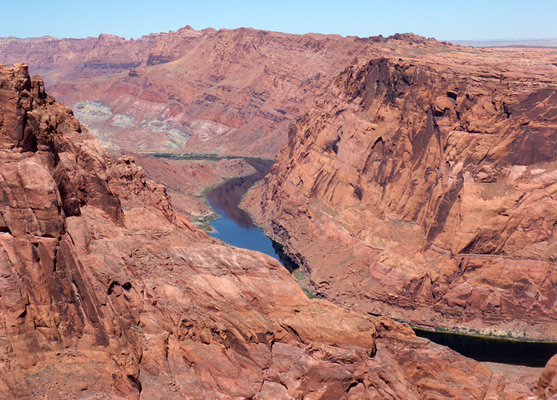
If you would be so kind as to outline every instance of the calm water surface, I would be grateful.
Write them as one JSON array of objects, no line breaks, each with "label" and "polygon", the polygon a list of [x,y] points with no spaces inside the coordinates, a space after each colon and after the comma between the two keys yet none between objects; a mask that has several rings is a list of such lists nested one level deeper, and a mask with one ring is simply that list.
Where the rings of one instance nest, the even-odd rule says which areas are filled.
[{"label": "calm water surface", "polygon": [[[253,224],[248,214],[238,207],[245,193],[255,182],[261,179],[270,171],[273,161],[246,159],[257,171],[254,175],[230,180],[218,187],[208,192],[206,196],[209,204],[221,218],[210,223],[214,231],[210,235],[234,246],[262,252],[279,260],[290,272],[298,267],[281,251],[281,247],[265,236],[262,230]],[[463,355],[476,360],[539,367],[543,367],[550,358],[557,353],[557,343],[542,343],[520,342],[480,338],[455,334],[432,332],[415,329],[417,335],[428,339],[439,344],[449,347]]]},{"label": "calm water surface", "polygon": [[434,342],[448,347],[467,357],[480,361],[485,361],[508,364],[521,365],[533,367],[544,367],[547,362],[553,355],[557,354],[557,343],[547,343],[523,342],[495,339],[489,339],[455,334],[432,332],[418,329],[414,329],[417,335],[428,339]]},{"label": "calm water surface", "polygon": [[258,171],[254,174],[249,176],[232,179],[210,191],[205,195],[210,207],[221,217],[209,223],[213,230],[210,235],[234,246],[258,251],[269,255],[280,261],[290,272],[298,268],[281,249],[280,245],[268,238],[261,229],[254,224],[248,214],[239,207],[242,198],[250,187],[256,182],[264,177],[270,170],[273,164],[272,160],[245,159]]}]

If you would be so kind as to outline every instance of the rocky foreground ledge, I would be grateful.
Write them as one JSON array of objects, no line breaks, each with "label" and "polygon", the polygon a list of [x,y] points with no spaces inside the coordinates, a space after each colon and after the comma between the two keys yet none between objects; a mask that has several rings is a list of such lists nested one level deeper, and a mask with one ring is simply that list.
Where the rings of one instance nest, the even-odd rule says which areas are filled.
[{"label": "rocky foreground ledge", "polygon": [[29,77],[26,64],[0,69],[0,397],[9,399],[66,398],[87,399],[293,399],[526,398],[538,390],[547,398],[555,394],[555,370],[546,371],[539,389],[536,383],[512,382],[478,363],[423,339],[416,338],[410,328],[386,318],[373,318],[334,305],[324,300],[309,300],[282,267],[266,255],[229,247],[197,230],[172,208],[164,188],[148,180],[129,156],[113,162],[64,105],[45,94],[41,78]]}]

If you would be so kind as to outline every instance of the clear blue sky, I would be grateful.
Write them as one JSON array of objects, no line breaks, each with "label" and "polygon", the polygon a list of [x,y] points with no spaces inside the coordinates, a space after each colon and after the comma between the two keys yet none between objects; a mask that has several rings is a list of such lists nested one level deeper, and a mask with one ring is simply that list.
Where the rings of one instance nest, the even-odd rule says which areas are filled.
[{"label": "clear blue sky", "polygon": [[364,37],[381,34],[385,36],[397,33],[411,32],[440,40],[451,39],[487,39],[510,38],[518,39],[557,38],[557,0],[360,0],[292,0],[256,1],[248,0],[232,1],[210,0],[161,0],[155,1],[137,0],[0,0],[1,19],[0,36],[33,37],[47,35],[58,37],[78,37],[97,36],[101,33],[109,33],[133,39],[154,32],[165,32],[189,25],[196,29],[248,27],[293,33],[320,32]]}]

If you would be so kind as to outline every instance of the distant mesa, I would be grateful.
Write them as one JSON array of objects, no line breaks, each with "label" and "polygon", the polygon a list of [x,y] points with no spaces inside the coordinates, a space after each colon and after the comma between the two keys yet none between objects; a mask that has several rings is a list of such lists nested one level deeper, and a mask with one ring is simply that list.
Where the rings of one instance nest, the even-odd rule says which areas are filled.
[{"label": "distant mesa", "polygon": [[557,47],[557,38],[550,38],[546,39],[504,39],[482,40],[448,40],[452,43],[464,46],[469,46],[481,48],[484,47]]}]

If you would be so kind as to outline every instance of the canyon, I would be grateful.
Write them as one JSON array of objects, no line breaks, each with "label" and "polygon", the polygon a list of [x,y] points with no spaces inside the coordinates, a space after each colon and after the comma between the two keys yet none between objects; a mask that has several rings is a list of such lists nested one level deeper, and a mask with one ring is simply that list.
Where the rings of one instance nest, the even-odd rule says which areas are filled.
[{"label": "canyon", "polygon": [[275,399],[470,398],[525,398],[534,394],[534,390],[553,395],[554,367],[545,370],[539,382],[513,381],[479,363],[416,336],[408,326],[383,317],[373,317],[320,300],[307,298],[285,269],[268,256],[228,246],[194,228],[186,217],[174,211],[163,186],[148,180],[130,156],[122,156],[114,162],[72,114],[70,109],[45,93],[42,79],[29,76],[26,64],[18,64],[11,68],[0,66],[0,187],[2,195],[0,206],[0,342],[0,395],[4,398],[107,398]]},{"label": "canyon", "polygon": [[[82,124],[100,141],[101,145],[113,155],[131,154],[150,178],[166,185],[176,207],[201,226],[215,215],[199,197],[207,187],[218,183],[219,179],[243,175],[236,164],[223,161],[220,166],[202,161],[174,160],[170,161],[152,158],[148,155],[204,154],[211,156],[242,156],[274,159],[285,142],[288,126],[309,109],[328,82],[350,62],[374,50],[372,44],[387,40],[380,37],[365,39],[335,35],[308,34],[303,36],[249,29],[225,30],[206,29],[199,31],[186,27],[174,32],[147,35],[135,40],[104,34],[84,39],[28,38],[0,38],[0,63],[10,65],[26,61],[32,74],[40,74],[44,79],[47,91],[71,107]],[[174,178],[160,181],[162,176]]]},{"label": "canyon", "polygon": [[345,69],[322,96],[316,108],[298,120],[289,133],[289,140],[269,175],[248,197],[246,205],[272,238],[284,244],[289,254],[309,271],[315,290],[334,302],[375,315],[387,315],[420,327],[472,334],[532,340],[557,340],[556,190],[557,130],[557,56],[550,50],[513,52],[440,47],[434,44],[419,58],[415,51],[399,52],[396,57],[382,56]]},{"label": "canyon", "polygon": [[[392,53],[408,45],[419,48],[435,42],[414,35],[364,38],[314,34],[296,35],[250,29],[222,30],[207,29],[199,31],[186,27],[174,32],[147,35],[135,40],[106,34],[83,39],[59,39],[47,36],[39,38],[0,38],[0,63],[10,65],[26,61],[32,74],[41,74],[48,92],[71,107],[80,121],[112,155],[132,154],[149,177],[166,186],[173,198],[175,207],[184,212],[200,226],[215,215],[199,197],[207,187],[215,184],[222,178],[241,175],[237,165],[224,162],[217,168],[213,162],[203,168],[204,161],[173,160],[168,162],[148,155],[206,154],[212,156],[242,156],[274,159],[286,141],[288,127],[312,107],[331,79],[337,76],[347,65],[383,52]],[[175,178],[161,181],[162,176]]]},{"label": "canyon", "polygon": [[40,74],[45,80],[49,93],[73,108],[80,121],[97,137],[105,149],[130,151],[140,153],[202,153],[267,157],[274,158],[286,140],[284,133],[297,116],[307,111],[317,93],[352,60],[370,51],[374,39],[346,38],[336,35],[293,35],[249,29],[196,31],[187,27],[174,32],[147,35],[135,40],[102,34],[97,38],[75,39],[57,39],[50,37],[24,39],[0,38],[0,63],[10,65],[17,62],[28,62],[32,74]]},{"label": "canyon", "polygon": [[[187,27],[176,32],[152,34],[133,41],[108,35],[84,39],[0,38],[0,63],[15,64],[14,68],[0,67],[1,201],[0,215],[2,348],[0,394],[7,398],[63,397],[88,398],[204,398],[257,399],[554,398],[557,394],[555,356],[542,371],[524,372],[481,364],[415,335],[410,327],[525,340],[557,341],[556,195],[557,91],[557,56],[554,49],[525,48],[473,49],[408,34],[364,39],[331,35],[293,35],[249,29],[196,31]],[[309,299],[283,267],[265,255],[228,246],[197,229],[213,214],[200,196],[223,180],[255,172],[248,162],[236,157],[278,158],[270,174],[249,192],[242,206],[307,274],[307,283],[321,299]],[[45,88],[74,109],[57,102],[45,92]],[[46,78],[29,77],[28,69]]]}]

